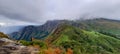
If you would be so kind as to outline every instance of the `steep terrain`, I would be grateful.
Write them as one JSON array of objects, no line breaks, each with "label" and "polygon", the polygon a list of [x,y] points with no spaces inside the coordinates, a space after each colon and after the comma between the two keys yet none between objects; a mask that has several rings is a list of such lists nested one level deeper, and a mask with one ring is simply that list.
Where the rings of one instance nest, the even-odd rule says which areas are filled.
[{"label": "steep terrain", "polygon": [[57,20],[53,21],[48,21],[43,25],[38,26],[34,26],[30,25],[32,26],[27,26],[21,30],[17,32],[12,33],[11,35],[10,33],[10,37],[17,40],[26,40],[31,41],[31,38],[42,39],[43,39],[51,33],[53,29],[55,29],[59,24],[59,22],[60,24],[62,20],[58,21],[60,20],[56,21]]},{"label": "steep terrain", "polygon": [[60,26],[53,32],[47,37],[45,41],[49,44],[51,45],[60,46],[64,47],[65,49],[70,48],[72,49],[74,54],[119,54],[120,52],[120,45],[119,47],[120,43],[120,40],[110,36],[102,34],[98,32],[92,31],[86,31],[69,25],[63,25],[61,26]]},{"label": "steep terrain", "polygon": [[30,42],[31,38],[43,39],[49,35],[55,28],[59,26],[59,24],[63,23],[68,24],[75,27],[85,30],[92,31],[96,31],[106,35],[108,35],[115,38],[120,39],[120,32],[119,34],[120,30],[120,21],[116,20],[109,19],[99,18],[100,19],[95,19],[81,20],[72,21],[64,20],[59,20],[49,21],[42,25],[38,26],[28,26],[17,32],[15,32],[11,34],[10,33],[10,37],[15,39],[18,40],[29,40]]},{"label": "steep terrain", "polygon": [[[62,52],[67,52],[67,48],[68,49],[70,48],[73,52],[73,54],[119,54],[120,52],[120,21],[116,20],[107,19],[101,18],[97,19],[93,19],[83,20],[72,21],[64,20],[59,20],[49,21],[43,25],[37,26],[28,26],[17,32],[12,33],[10,36],[10,37],[15,39],[17,40],[21,40],[21,44],[22,43],[25,45],[30,46],[28,45],[32,45],[34,46],[35,44],[40,46],[40,47],[45,49],[48,50],[49,50],[50,46],[52,49],[56,49],[54,48],[56,47],[60,48]],[[35,40],[39,40],[40,41],[35,41]],[[41,50],[45,51],[42,49],[41,49]],[[25,41],[26,40],[28,41]]]}]

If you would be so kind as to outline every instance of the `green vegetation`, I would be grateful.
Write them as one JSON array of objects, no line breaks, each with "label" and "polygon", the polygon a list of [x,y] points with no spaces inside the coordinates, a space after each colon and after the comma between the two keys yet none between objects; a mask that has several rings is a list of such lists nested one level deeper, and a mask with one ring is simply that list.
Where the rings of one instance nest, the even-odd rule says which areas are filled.
[{"label": "green vegetation", "polygon": [[45,42],[38,40],[30,41],[20,40],[20,44],[21,43],[26,46],[36,46],[37,45],[41,48],[47,48],[47,46]]},{"label": "green vegetation", "polygon": [[0,38],[8,38],[8,36],[1,32],[0,33]]},{"label": "green vegetation", "polygon": [[[54,34],[52,34],[46,39],[50,41],[48,42],[54,45],[59,46],[65,47],[64,48],[66,49],[71,48],[75,54],[119,54],[120,52],[120,40],[110,36],[102,34],[98,32],[92,31],[87,31],[76,28],[71,26],[65,25],[66,26],[62,26],[58,28],[59,30],[52,33]],[[59,31],[59,34],[58,32]]]},{"label": "green vegetation", "polygon": [[[106,19],[102,19],[103,18],[99,19],[95,19],[82,21],[72,22],[67,22],[66,24],[64,23],[58,26],[47,36],[46,35],[42,41],[37,40],[29,41],[20,41],[22,44],[27,46],[32,45],[38,45],[42,48],[47,49],[46,52],[52,52],[56,49],[61,52],[63,52],[63,54],[66,54],[67,50],[71,52],[73,51],[73,54],[120,54],[120,32],[119,34],[120,30],[120,21],[115,21]],[[41,50],[42,52],[45,50]],[[43,54],[45,54],[44,52]],[[71,50],[68,50],[69,49]]]},{"label": "green vegetation", "polygon": [[[82,27],[84,27],[85,30],[93,30],[101,33],[107,35],[114,37],[118,39],[120,39],[120,32],[119,34],[120,30],[120,21],[108,19],[101,18],[99,19],[94,19],[81,21],[77,21],[80,23],[77,23],[82,25]],[[83,26],[83,25],[84,25],[85,26]]]}]

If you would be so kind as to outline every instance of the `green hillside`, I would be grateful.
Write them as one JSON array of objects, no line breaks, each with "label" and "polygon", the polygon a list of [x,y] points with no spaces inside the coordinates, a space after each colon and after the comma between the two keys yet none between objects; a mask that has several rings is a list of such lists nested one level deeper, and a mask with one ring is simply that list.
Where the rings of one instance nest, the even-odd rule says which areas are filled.
[{"label": "green hillside", "polygon": [[8,36],[1,32],[0,33],[0,38],[8,38]]},{"label": "green hillside", "polygon": [[[26,27],[21,31],[16,33],[15,35],[15,32],[13,37],[16,36],[14,37],[18,37],[21,39],[19,40],[24,40],[26,41],[22,41],[20,42],[24,45],[29,46],[33,45],[32,46],[36,45],[40,46],[40,51],[44,52],[45,50],[45,53],[47,49],[47,51],[51,51],[52,48],[53,52],[57,47],[60,49],[56,49],[59,51],[64,52],[60,54],[68,54],[66,53],[68,49],[72,49],[73,53],[74,54],[120,54],[120,32],[119,34],[120,30],[120,21],[108,19],[100,18],[98,19],[90,19],[86,20],[70,21],[66,20],[62,21],[51,21],[44,25],[38,27],[32,26],[32,27],[30,26]],[[35,41],[34,39],[41,40],[39,41]],[[29,39],[34,41],[27,41],[30,40]],[[46,32],[41,32],[44,31]],[[17,36],[18,35],[20,36]]]},{"label": "green hillside", "polygon": [[73,21],[67,20],[57,20],[49,21],[42,25],[38,26],[27,26],[22,29],[19,31],[14,32],[11,34],[9,34],[9,37],[13,38],[11,39],[20,40],[24,40],[31,41],[31,38],[41,39],[45,39],[48,35],[50,35],[53,30],[56,30],[54,29],[60,25],[58,24],[65,23],[78,28],[89,31],[95,31],[103,34],[106,35],[119,39],[120,39],[120,21],[119,20],[115,20],[102,18],[96,18],[98,19],[94,19],[80,20]]},{"label": "green hillside", "polygon": [[80,21],[77,21],[79,25],[80,23],[82,26],[83,27],[88,30],[93,30],[101,33],[107,35],[109,35],[116,38],[120,39],[120,21],[116,20],[108,19],[102,18],[98,18],[100,19],[92,19]]},{"label": "green hillside", "polygon": [[53,31],[52,34],[47,37],[46,40],[48,43],[53,45],[60,46],[64,47],[65,49],[70,48],[72,49],[74,54],[119,54],[120,52],[120,40],[110,36],[104,35],[98,32],[92,31],[87,31],[80,29],[67,25],[63,25],[59,27],[55,30],[54,29],[54,33]]}]

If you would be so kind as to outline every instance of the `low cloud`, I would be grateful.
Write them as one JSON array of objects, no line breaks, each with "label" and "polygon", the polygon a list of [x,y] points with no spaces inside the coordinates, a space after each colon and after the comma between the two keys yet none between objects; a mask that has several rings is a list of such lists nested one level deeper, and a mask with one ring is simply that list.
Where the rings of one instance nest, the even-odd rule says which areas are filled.
[{"label": "low cloud", "polygon": [[120,19],[120,6],[119,8],[120,4],[120,0],[0,0],[0,15],[3,16],[7,17],[3,19],[9,19],[9,22],[14,22],[11,20],[15,20],[20,22],[21,21],[41,24],[48,20],[59,19],[73,19],[80,18],[85,17],[83,18],[96,17],[102,17],[116,19]]}]

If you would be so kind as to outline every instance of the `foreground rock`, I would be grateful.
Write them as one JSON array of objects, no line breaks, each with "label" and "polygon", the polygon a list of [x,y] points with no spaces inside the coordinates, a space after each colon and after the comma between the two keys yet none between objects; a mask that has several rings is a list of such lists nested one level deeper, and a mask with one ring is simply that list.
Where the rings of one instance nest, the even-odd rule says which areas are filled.
[{"label": "foreground rock", "polygon": [[0,54],[38,54],[39,53],[39,49],[32,47],[28,47],[21,44],[20,43],[16,43],[16,42],[11,40],[7,38],[0,38]]}]

